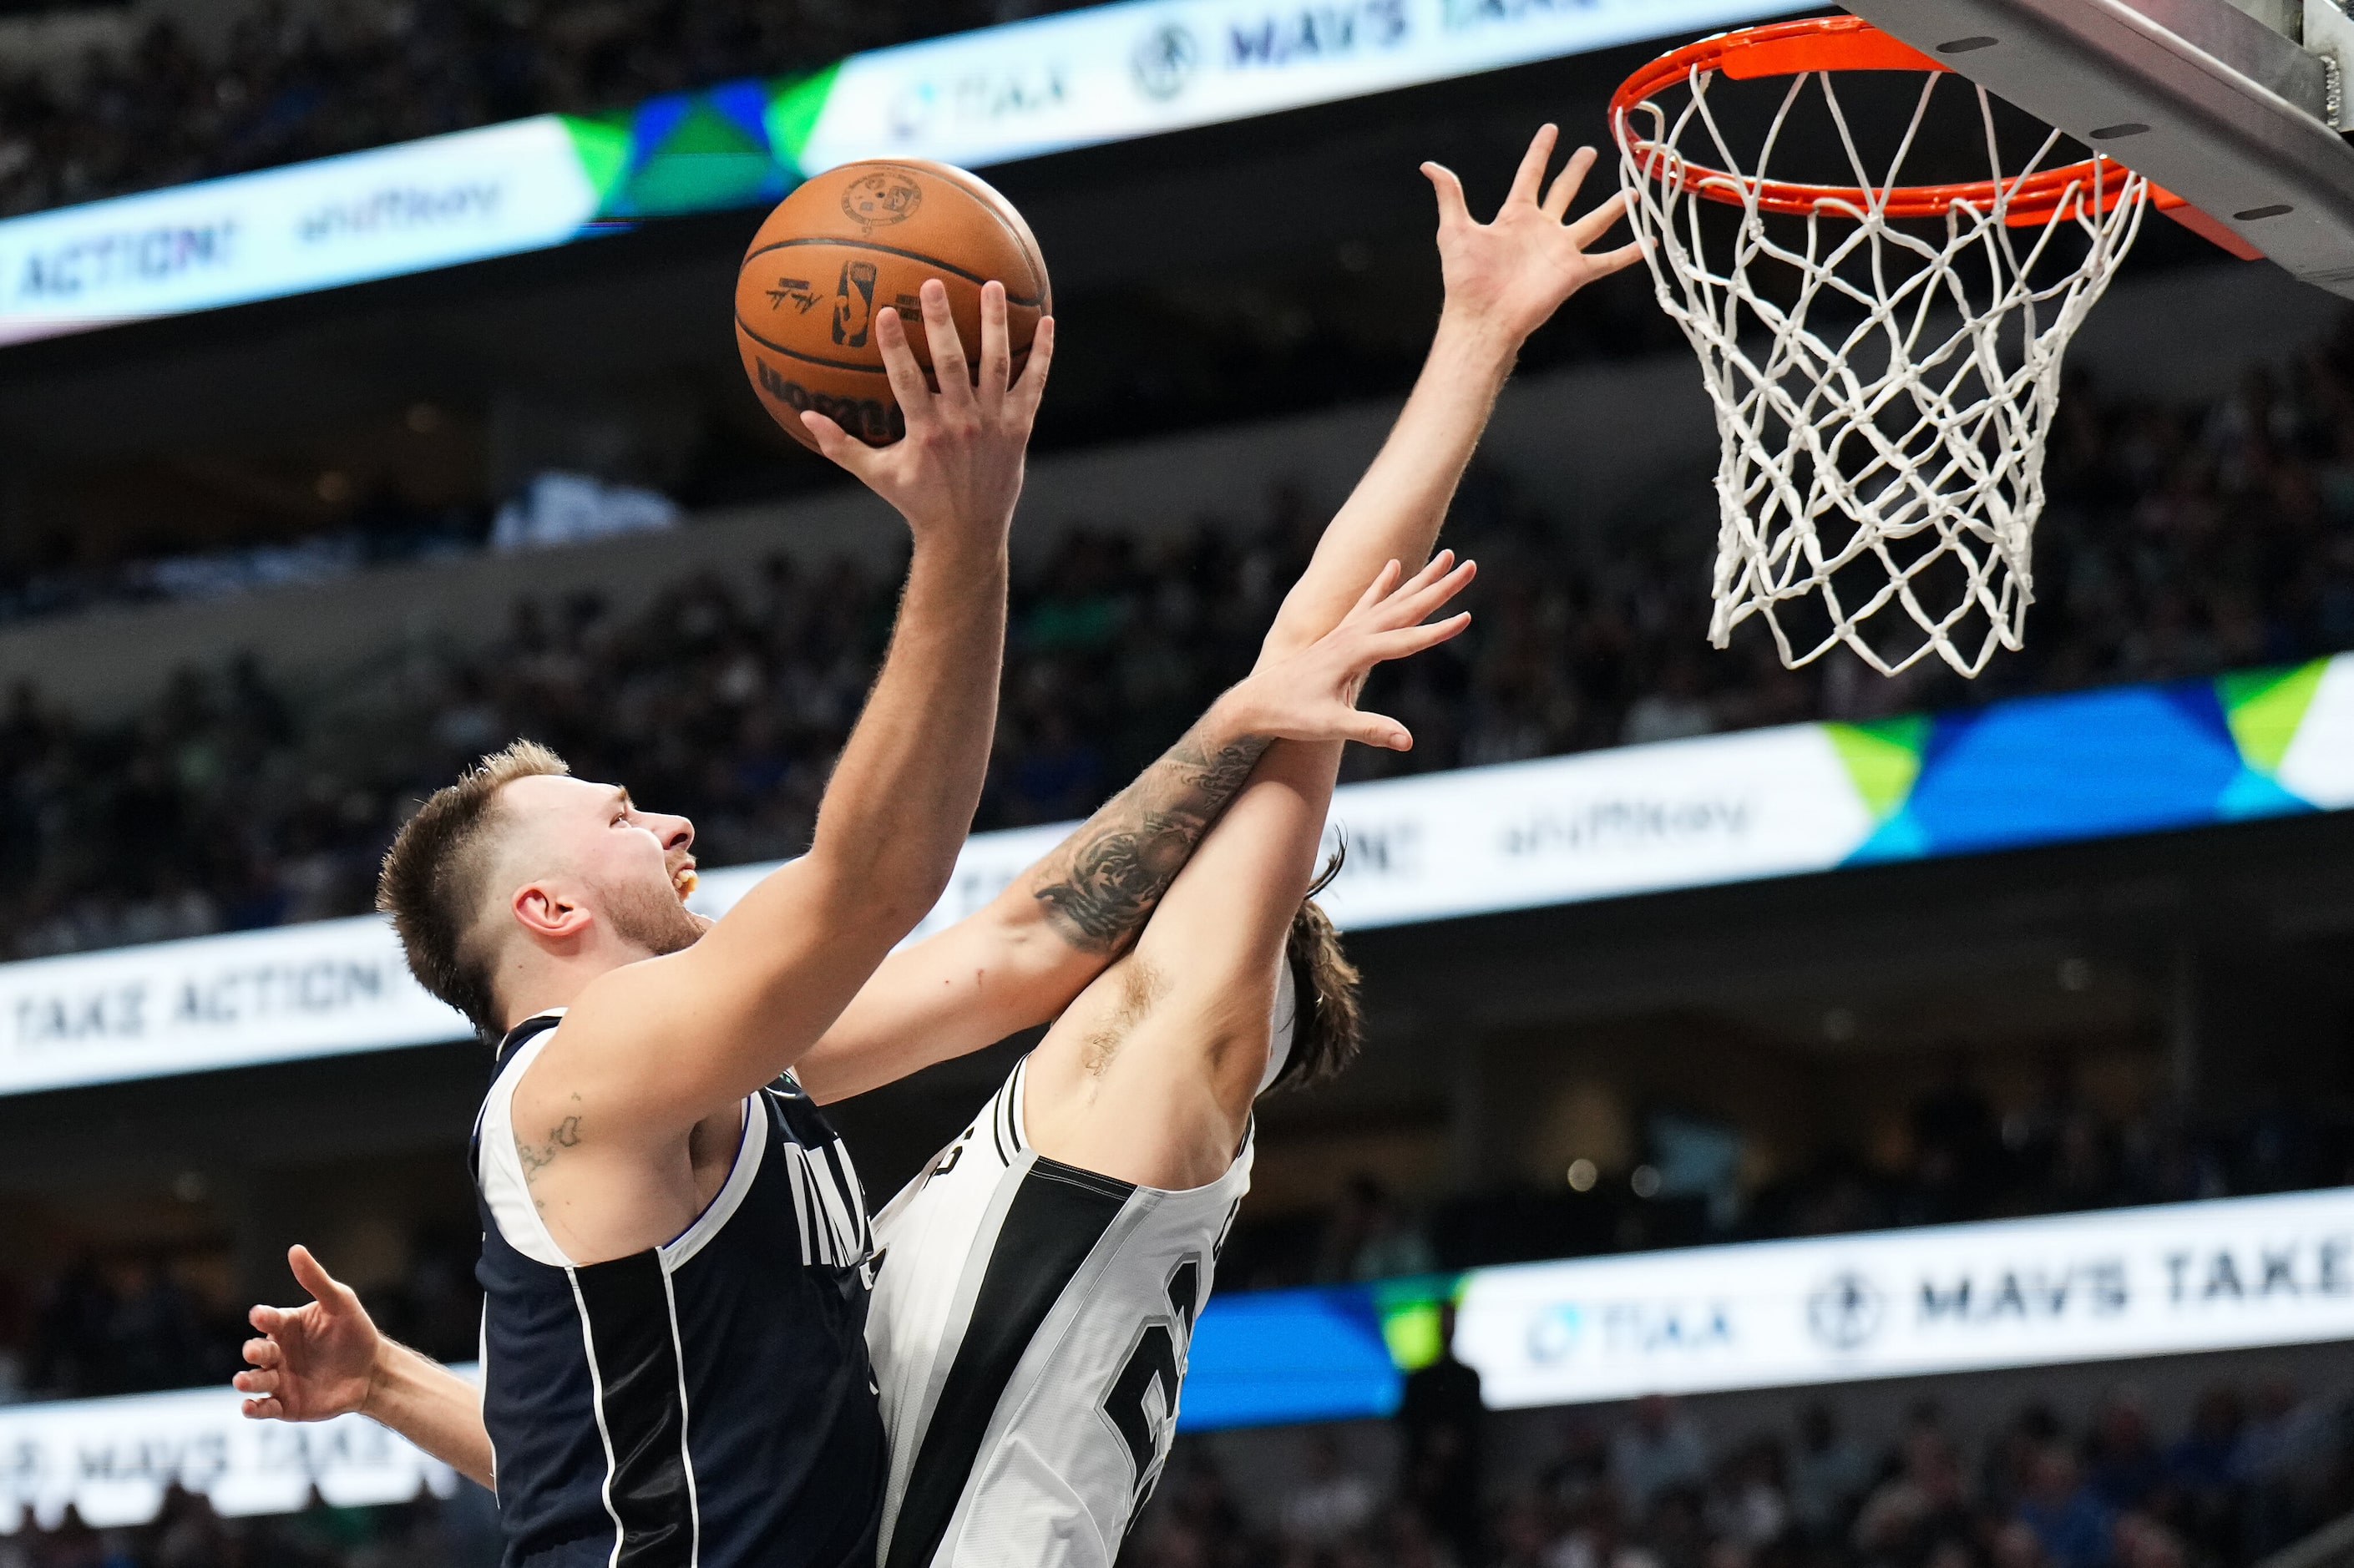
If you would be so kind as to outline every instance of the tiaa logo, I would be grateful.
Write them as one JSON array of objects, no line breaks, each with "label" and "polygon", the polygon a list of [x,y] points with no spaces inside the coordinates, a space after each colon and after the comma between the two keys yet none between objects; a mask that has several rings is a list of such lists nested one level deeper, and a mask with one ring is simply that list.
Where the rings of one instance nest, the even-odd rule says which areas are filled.
[{"label": "tiaa logo", "polygon": [[1576,1304],[1564,1302],[1542,1307],[1531,1320],[1527,1333],[1527,1350],[1531,1360],[1541,1365],[1555,1365],[1569,1360],[1585,1332],[1585,1314]]}]

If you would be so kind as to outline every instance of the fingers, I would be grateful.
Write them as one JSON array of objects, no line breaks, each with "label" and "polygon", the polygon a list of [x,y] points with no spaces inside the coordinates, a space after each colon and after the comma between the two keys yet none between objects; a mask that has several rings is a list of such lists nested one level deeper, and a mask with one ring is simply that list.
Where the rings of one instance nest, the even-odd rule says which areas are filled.
[{"label": "fingers", "polygon": [[1455,566],[1452,552],[1442,552],[1415,580],[1389,596],[1382,606],[1381,624],[1387,630],[1416,625],[1462,591],[1477,576],[1477,563],[1467,561]]},{"label": "fingers", "polygon": [[251,1326],[264,1334],[275,1334],[284,1326],[287,1315],[284,1309],[264,1305],[257,1305],[249,1311],[249,1321]]},{"label": "fingers", "polygon": [[832,418],[814,410],[804,410],[801,416],[801,423],[817,443],[822,454],[862,480],[867,479],[875,457],[875,450],[864,442],[852,437]]},{"label": "fingers", "polygon": [[268,1370],[280,1368],[283,1365],[284,1354],[283,1348],[270,1338],[259,1338],[245,1341],[242,1350],[244,1359],[254,1367]]},{"label": "fingers", "polygon": [[280,1390],[281,1374],[275,1371],[242,1371],[232,1376],[232,1386],[239,1392],[251,1394],[276,1394]]},{"label": "fingers", "polygon": [[1572,241],[1582,250],[1598,240],[1627,215],[1628,196],[1622,191],[1585,215],[1568,227],[1568,234]]},{"label": "fingers", "polygon": [[1390,662],[1408,657],[1457,637],[1470,624],[1471,617],[1469,612],[1460,612],[1444,620],[1412,626],[1384,633],[1372,641],[1371,649],[1377,662]]},{"label": "fingers", "polygon": [[1442,549],[1436,554],[1414,577],[1386,597],[1394,599],[1416,593],[1453,569],[1456,558],[1452,549]]},{"label": "fingers", "polygon": [[1557,222],[1565,216],[1597,157],[1596,149],[1585,145],[1575,152],[1546,194],[1543,206],[1545,214]]},{"label": "fingers", "polygon": [[1008,407],[1016,415],[1026,421],[1034,418],[1042,399],[1052,361],[1055,334],[1055,324],[1053,316],[1041,317],[1034,331],[1027,364],[1020,379],[1014,386],[1010,396]]},{"label": "fingers", "polygon": [[1472,222],[1459,179],[1452,171],[1435,162],[1426,162],[1419,167],[1434,186],[1437,196],[1442,229],[1467,225]]},{"label": "fingers", "polygon": [[1351,617],[1371,610],[1392,596],[1393,588],[1403,569],[1399,560],[1392,559],[1386,563],[1363,592],[1351,612]]},{"label": "fingers", "polygon": [[1544,171],[1558,137],[1558,127],[1547,122],[1537,132],[1522,161],[1506,200],[1506,206],[1518,202],[1534,203],[1537,199]]},{"label": "fingers", "polygon": [[246,1417],[253,1419],[283,1419],[283,1408],[275,1398],[249,1399],[242,1402],[241,1410]]},{"label": "fingers", "polygon": [[981,296],[981,347],[978,395],[984,408],[994,409],[1002,405],[1009,387],[1011,353],[1007,324],[1005,291],[1002,283],[993,281],[984,284]]},{"label": "fingers", "polygon": [[1411,733],[1396,720],[1382,715],[1360,712],[1353,715],[1346,738],[1381,748],[1402,752],[1410,751],[1414,744]]},{"label": "fingers", "polygon": [[349,1288],[333,1277],[304,1246],[297,1245],[290,1248],[288,1261],[298,1283],[317,1300],[332,1308],[347,1309],[356,1306],[356,1297]]},{"label": "fingers", "polygon": [[[952,404],[970,404],[973,400],[971,372],[949,305],[945,285],[937,279],[927,279],[920,288],[920,298],[933,373],[941,400]],[[908,400],[904,393],[901,397],[903,408]]]},{"label": "fingers", "polygon": [[[895,397],[910,428],[930,418],[933,397],[923,373],[913,355],[905,326],[895,308],[877,311],[873,331]],[[963,368],[961,349],[951,325],[944,337],[955,357],[960,386]],[[922,289],[927,304],[927,325],[930,331],[928,304],[933,290],[939,289],[945,309],[945,290],[935,281],[928,281]],[[935,371],[941,372],[943,342],[939,334],[931,337]],[[944,373],[940,376],[944,387],[948,379]]]},{"label": "fingers", "polygon": [[1648,243],[1643,240],[1637,240],[1612,251],[1598,256],[1589,255],[1586,259],[1596,276],[1606,276],[1626,269],[1643,257],[1648,248]]}]

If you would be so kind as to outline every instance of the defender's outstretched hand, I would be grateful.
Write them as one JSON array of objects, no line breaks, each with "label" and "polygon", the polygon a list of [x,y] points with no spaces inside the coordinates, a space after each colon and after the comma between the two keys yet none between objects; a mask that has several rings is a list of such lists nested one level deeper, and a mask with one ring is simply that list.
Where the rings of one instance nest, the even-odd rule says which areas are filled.
[{"label": "defender's outstretched hand", "polygon": [[1055,323],[1050,316],[1039,321],[1024,372],[1012,379],[1004,288],[993,281],[983,287],[980,372],[975,377],[951,316],[946,289],[937,279],[926,281],[919,293],[938,392],[932,390],[909,345],[906,326],[895,308],[878,311],[873,330],[907,427],[903,439],[877,450],[848,435],[833,419],[812,410],[800,416],[825,456],[852,472],[900,511],[919,536],[930,530],[1003,530],[1022,488],[1026,446],[1052,361]]},{"label": "defender's outstretched hand", "polygon": [[1263,737],[1312,742],[1348,740],[1400,751],[1412,749],[1411,732],[1393,717],[1359,711],[1353,705],[1373,668],[1381,662],[1407,657],[1456,637],[1470,623],[1468,612],[1433,622],[1427,619],[1463,590],[1476,576],[1476,563],[1457,565],[1452,551],[1441,551],[1412,580],[1400,584],[1403,569],[1397,560],[1390,560],[1339,626],[1303,649],[1266,658],[1235,690],[1250,733]]},{"label": "defender's outstretched hand", "polygon": [[1588,251],[1626,214],[1624,194],[1615,196],[1571,223],[1564,220],[1597,154],[1592,146],[1578,149],[1540,199],[1540,187],[1558,135],[1557,126],[1546,123],[1533,138],[1496,219],[1484,225],[1471,218],[1458,177],[1436,162],[1420,166],[1437,191],[1440,219],[1438,236],[1448,313],[1469,313],[1517,340],[1529,335],[1585,284],[1631,265],[1643,252],[1639,241],[1595,254]]},{"label": "defender's outstretched hand", "polygon": [[329,1275],[304,1247],[298,1245],[290,1250],[289,1262],[298,1282],[315,1298],[299,1308],[254,1306],[249,1320],[262,1337],[246,1342],[243,1355],[252,1369],[235,1374],[234,1386],[248,1396],[241,1408],[248,1418],[315,1422],[364,1408],[371,1389],[379,1345],[379,1333],[354,1291]]}]

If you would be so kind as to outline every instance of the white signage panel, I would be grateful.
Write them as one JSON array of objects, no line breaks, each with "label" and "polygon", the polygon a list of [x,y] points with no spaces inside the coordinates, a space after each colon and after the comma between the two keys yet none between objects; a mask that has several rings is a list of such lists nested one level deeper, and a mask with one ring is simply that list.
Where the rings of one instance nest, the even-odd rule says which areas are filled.
[{"label": "white signage panel", "polygon": [[864,156],[917,155],[976,166],[1059,150],[1255,116],[1689,31],[1731,26],[1799,8],[1780,0],[1134,0],[864,54],[846,59],[799,159],[810,172]]},{"label": "white signage panel", "polygon": [[544,116],[364,152],[41,213],[0,224],[0,344],[323,289],[565,243],[595,217],[599,200],[560,118]]},{"label": "white signage panel", "polygon": [[1480,1372],[1487,1403],[1503,1408],[2095,1361],[2354,1339],[2354,1188],[2322,1192],[1797,1241],[1712,1247],[1477,1270],[1468,1277],[1459,1312],[1457,1351]]},{"label": "white signage panel", "polygon": [[14,1093],[465,1038],[472,1032],[461,1015],[432,999],[411,977],[389,925],[373,916],[0,966],[0,1092]]},{"label": "white signage panel", "polygon": [[1343,928],[1360,928],[1825,869],[1837,864],[1870,836],[1875,822],[1823,728],[1800,725],[1357,785],[1337,792],[1331,832],[1348,840],[1348,863],[1323,903]]},{"label": "white signage panel", "polygon": [[447,1498],[457,1489],[456,1473],[374,1422],[355,1414],[305,1425],[247,1419],[239,1394],[225,1387],[0,1408],[0,1534],[13,1533],[31,1521],[53,1529],[70,1503],[87,1524],[102,1529],[143,1523],[155,1517],[169,1485],[207,1496],[217,1512],[230,1516],[292,1512],[305,1507],[313,1486],[331,1506],[357,1507],[408,1501],[425,1489]]}]

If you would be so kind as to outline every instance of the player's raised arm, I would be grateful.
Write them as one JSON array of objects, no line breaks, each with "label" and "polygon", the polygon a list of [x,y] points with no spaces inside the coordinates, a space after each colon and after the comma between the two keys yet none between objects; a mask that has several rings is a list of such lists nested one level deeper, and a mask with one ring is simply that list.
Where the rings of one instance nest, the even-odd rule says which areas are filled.
[{"label": "player's raised arm", "polygon": [[[797,1070],[812,1093],[825,1101],[863,1092],[1053,1018],[1133,937],[1271,738],[1381,740],[1344,727],[1271,726],[1229,692],[1170,752],[981,911],[888,959]],[[1615,198],[1572,224],[1563,220],[1596,156],[1583,148],[1539,199],[1556,131],[1547,125],[1534,137],[1502,209],[1490,225],[1472,221],[1455,175],[1436,164],[1424,165],[1438,194],[1447,304],[1425,370],[1383,450],[1326,533],[1309,570],[1288,596],[1267,641],[1262,669],[1331,633],[1384,561],[1397,559],[1411,572],[1427,557],[1461,474],[1523,340],[1579,288],[1638,259],[1635,246],[1591,256],[1586,251],[1622,215]]]},{"label": "player's raised arm", "polygon": [[1557,139],[1555,126],[1539,130],[1493,222],[1474,221],[1456,175],[1435,163],[1422,166],[1437,191],[1446,303],[1426,366],[1384,447],[1324,534],[1310,567],[1287,597],[1265,645],[1274,654],[1312,643],[1338,623],[1386,560],[1398,560],[1410,574],[1426,559],[1465,467],[1525,339],[1585,284],[1628,266],[1641,256],[1638,245],[1588,252],[1623,216],[1623,200],[1617,196],[1571,222],[1565,217],[1596,158],[1594,148],[1580,148],[1546,190],[1544,174]]},{"label": "player's raised arm", "polygon": [[[883,312],[875,325],[908,433],[892,447],[870,450],[814,412],[804,418],[826,451],[903,512],[915,539],[907,586],[884,667],[829,783],[809,853],[757,885],[691,948],[615,969],[590,982],[572,1005],[560,1034],[518,1090],[518,1117],[585,1107],[582,1127],[607,1126],[623,1137],[669,1137],[738,1100],[793,1065],[943,891],[976,807],[994,724],[1006,611],[1008,525],[1022,485],[1025,447],[1052,352],[1052,322],[1042,323],[1023,377],[1011,382],[1003,291],[993,283],[984,291],[981,370],[969,372],[942,287],[926,283],[922,300],[939,389],[929,390],[896,313]],[[517,896],[517,918],[534,919],[527,889]]]},{"label": "player's raised arm", "polygon": [[981,909],[923,941],[894,953],[794,1069],[802,1085],[822,1103],[867,1091],[939,1061],[977,1050],[1054,1015],[1135,938],[1174,878],[1271,743],[1280,739],[1399,745],[1405,734],[1394,721],[1356,710],[1347,657],[1320,645],[1291,658],[1267,661],[1220,697],[1176,745]]}]

